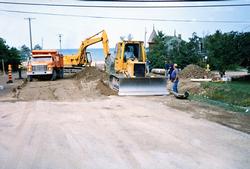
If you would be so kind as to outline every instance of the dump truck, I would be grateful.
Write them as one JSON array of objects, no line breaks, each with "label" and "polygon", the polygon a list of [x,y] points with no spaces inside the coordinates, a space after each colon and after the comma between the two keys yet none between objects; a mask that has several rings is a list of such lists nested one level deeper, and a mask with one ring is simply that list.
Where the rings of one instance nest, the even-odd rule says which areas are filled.
[{"label": "dump truck", "polygon": [[147,58],[145,50],[143,41],[134,41],[130,40],[126,41],[124,40],[117,43],[115,50],[113,55],[107,55],[105,58],[105,66],[106,70],[109,74],[109,84],[111,88],[118,91],[118,95],[164,95],[168,94],[166,87],[166,77],[157,77],[151,76],[146,73],[146,60]]},{"label": "dump truck", "polygon": [[63,56],[56,50],[33,50],[32,53],[31,58],[28,62],[27,67],[27,77],[28,81],[32,81],[33,78],[43,79],[47,78],[46,79],[54,80],[57,78],[63,78],[63,66],[64,68],[63,60]]}]

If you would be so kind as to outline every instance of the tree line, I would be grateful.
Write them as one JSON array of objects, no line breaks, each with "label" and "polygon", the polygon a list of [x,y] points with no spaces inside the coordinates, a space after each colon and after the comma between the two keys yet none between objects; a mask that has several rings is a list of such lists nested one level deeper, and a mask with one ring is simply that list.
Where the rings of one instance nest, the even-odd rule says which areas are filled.
[{"label": "tree line", "polygon": [[[204,68],[208,63],[211,69],[220,71],[223,76],[226,70],[232,70],[240,67],[247,68],[250,72],[250,32],[231,32],[223,33],[218,30],[214,34],[206,36],[202,38],[198,36],[194,31],[191,38],[186,41],[182,40],[181,37],[171,36],[165,35],[162,31],[158,31],[158,35],[154,38],[154,42],[153,46],[150,46],[148,54],[148,59],[151,63],[151,68],[164,68],[166,62],[169,63],[177,63],[182,69],[189,64],[196,64]],[[0,62],[4,61],[5,69],[6,70],[8,64],[12,64],[15,70],[22,61],[27,61],[27,59],[30,55],[30,50],[26,45],[21,46],[20,50],[14,47],[9,47],[4,39],[0,37]],[[34,46],[34,49],[42,49],[40,45],[38,44]],[[2,64],[0,64],[0,68],[2,71]]]},{"label": "tree line", "polygon": [[177,63],[182,69],[189,64],[196,64],[204,68],[208,63],[211,69],[220,71],[221,75],[225,74],[225,70],[234,70],[240,67],[247,68],[250,72],[250,32],[233,32],[222,33],[221,31],[217,30],[214,34],[206,36],[202,38],[198,36],[194,31],[191,38],[186,41],[182,40],[181,37],[171,36],[165,35],[162,31],[158,31],[157,35],[154,39],[154,44],[149,48],[148,57],[150,61],[153,68],[164,68],[165,63]]},{"label": "tree line", "polygon": [[[27,61],[28,57],[29,58],[31,50],[30,49],[30,48],[25,45],[22,45],[20,49],[18,49],[14,47],[9,47],[6,43],[6,41],[2,38],[0,38],[0,70],[3,70],[3,66],[4,64],[4,68],[5,72],[8,68],[8,65],[11,64],[13,69],[13,70],[17,70],[19,64],[24,61]],[[38,44],[34,46],[34,49],[42,49],[40,45]]]}]

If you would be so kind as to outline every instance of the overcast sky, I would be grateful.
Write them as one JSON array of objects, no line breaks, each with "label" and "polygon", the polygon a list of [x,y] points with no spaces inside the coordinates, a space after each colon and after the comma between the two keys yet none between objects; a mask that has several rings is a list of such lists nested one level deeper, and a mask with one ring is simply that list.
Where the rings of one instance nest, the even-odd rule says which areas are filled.
[{"label": "overcast sky", "polygon": [[[110,47],[114,47],[116,43],[120,40],[120,36],[126,36],[131,33],[135,40],[144,40],[145,27],[147,31],[147,40],[152,32],[153,24],[156,30],[160,30],[169,35],[173,35],[175,29],[177,34],[181,34],[183,39],[186,40],[192,35],[192,32],[197,32],[199,36],[213,33],[218,29],[224,32],[232,31],[250,31],[250,6],[240,7],[201,8],[177,8],[171,9],[167,8],[159,9],[136,9],[104,8],[85,8],[63,7],[33,6],[0,4],[0,36],[6,40],[9,46],[19,47],[24,44],[29,46],[29,36],[28,21],[24,19],[28,17],[35,18],[32,22],[32,27],[33,45],[38,44],[42,45],[43,38],[43,48],[48,49],[52,49],[59,48],[59,41],[58,34],[63,34],[62,39],[62,48],[78,48],[81,41],[103,29],[107,31],[110,43]],[[171,20],[191,20],[194,22],[152,21],[128,20],[116,19],[106,19],[90,18],[66,16],[58,16],[18,13],[7,12],[1,10],[12,10],[47,13],[66,14],[88,16],[120,17],[133,18],[149,18]],[[121,3],[108,2],[85,2],[70,0],[15,0],[7,0],[11,2],[24,2],[41,3],[64,4],[99,5],[121,5]],[[218,4],[235,4],[250,3],[250,0],[238,0],[236,1],[208,2],[201,2],[197,3],[191,2],[169,3],[165,2],[151,3],[122,3],[124,5],[191,5]],[[210,21],[218,20],[225,21],[249,21],[245,23],[204,23],[196,22],[197,20]],[[100,43],[90,47],[102,47]]]}]

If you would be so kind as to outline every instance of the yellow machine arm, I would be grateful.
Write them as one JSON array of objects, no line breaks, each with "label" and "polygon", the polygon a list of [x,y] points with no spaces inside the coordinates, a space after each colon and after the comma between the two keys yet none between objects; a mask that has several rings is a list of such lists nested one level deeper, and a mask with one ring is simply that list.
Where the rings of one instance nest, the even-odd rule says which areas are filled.
[{"label": "yellow machine arm", "polygon": [[108,41],[107,32],[106,34],[105,30],[103,30],[88,38],[83,41],[82,42],[78,52],[76,55],[72,55],[66,56],[64,58],[64,65],[67,66],[77,66],[86,65],[88,62],[86,55],[86,51],[87,47],[94,44],[102,41],[105,58],[110,55]]}]

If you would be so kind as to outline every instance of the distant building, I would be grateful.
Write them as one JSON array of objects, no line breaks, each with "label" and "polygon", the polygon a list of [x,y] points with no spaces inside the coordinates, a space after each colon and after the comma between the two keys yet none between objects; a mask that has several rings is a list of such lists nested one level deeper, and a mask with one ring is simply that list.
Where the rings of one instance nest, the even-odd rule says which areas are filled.
[{"label": "distant building", "polygon": [[154,39],[157,35],[156,31],[155,30],[154,26],[153,25],[153,30],[148,40],[149,48],[149,49],[153,46],[155,42]]},{"label": "distant building", "polygon": [[[165,44],[166,42],[167,50],[168,52],[174,49],[174,47],[178,47],[182,41],[181,33],[180,35],[179,33],[177,37],[176,34],[176,30],[174,30],[174,35],[172,36],[167,35],[166,38]],[[155,38],[157,35],[156,30],[155,32],[155,28],[153,25],[153,30],[148,40],[149,49],[148,47],[149,51],[155,43]]]},{"label": "distant building", "polygon": [[176,33],[175,31],[174,36],[167,36],[167,40],[166,43],[168,47],[167,51],[173,50],[174,47],[179,46],[182,41],[181,37],[181,33],[180,35],[179,33],[177,38]]}]

